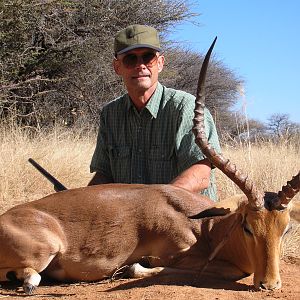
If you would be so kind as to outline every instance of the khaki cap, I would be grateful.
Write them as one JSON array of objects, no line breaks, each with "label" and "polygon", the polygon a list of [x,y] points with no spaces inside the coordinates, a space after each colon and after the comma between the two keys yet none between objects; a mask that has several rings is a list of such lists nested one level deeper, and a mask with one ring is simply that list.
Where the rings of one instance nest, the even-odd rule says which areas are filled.
[{"label": "khaki cap", "polygon": [[115,55],[124,53],[131,50],[138,48],[150,48],[161,52],[160,43],[158,33],[155,28],[149,26],[141,25],[130,25],[116,34],[114,42],[114,49]]}]

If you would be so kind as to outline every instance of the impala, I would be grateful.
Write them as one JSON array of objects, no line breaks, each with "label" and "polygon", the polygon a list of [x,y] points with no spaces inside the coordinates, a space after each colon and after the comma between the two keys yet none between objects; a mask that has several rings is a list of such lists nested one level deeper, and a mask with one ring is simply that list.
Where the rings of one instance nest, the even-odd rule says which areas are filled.
[{"label": "impala", "polygon": [[[203,153],[243,191],[244,196],[235,196],[216,204],[207,198],[170,185],[106,184],[62,191],[38,200],[15,206],[0,216],[0,282],[16,278],[23,281],[23,288],[26,294],[31,294],[40,283],[41,277],[39,273],[43,271],[49,276],[62,281],[93,281],[110,277],[123,266],[129,266],[128,273],[133,277],[144,277],[162,273],[189,271],[208,272],[234,280],[253,274],[255,288],[276,289],[281,287],[279,268],[280,249],[282,238],[288,228],[293,196],[300,190],[300,172],[277,193],[263,192],[257,190],[253,182],[230,162],[211,148],[205,136],[203,120],[205,93],[205,78],[209,59],[215,40],[206,56],[201,69],[195,107],[194,130],[196,141]],[[148,267],[143,267],[140,262],[148,257]]]}]

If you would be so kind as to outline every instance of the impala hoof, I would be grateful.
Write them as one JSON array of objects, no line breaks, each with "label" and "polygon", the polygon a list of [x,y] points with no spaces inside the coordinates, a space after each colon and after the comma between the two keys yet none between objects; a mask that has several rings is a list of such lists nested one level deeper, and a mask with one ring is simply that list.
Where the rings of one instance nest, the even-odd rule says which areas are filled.
[{"label": "impala hoof", "polygon": [[259,289],[262,290],[273,290],[280,289],[281,287],[281,282],[279,279],[278,281],[269,283],[264,283],[260,282],[260,286]]},{"label": "impala hoof", "polygon": [[28,295],[32,295],[36,288],[37,287],[29,283],[25,284],[24,283],[23,288],[24,292]]}]

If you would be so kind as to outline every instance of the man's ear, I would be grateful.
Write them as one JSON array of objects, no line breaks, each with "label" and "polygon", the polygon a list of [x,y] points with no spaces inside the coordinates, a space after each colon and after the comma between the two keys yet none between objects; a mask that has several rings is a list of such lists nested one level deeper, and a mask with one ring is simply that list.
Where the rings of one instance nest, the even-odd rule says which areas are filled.
[{"label": "man's ear", "polygon": [[120,75],[120,61],[114,58],[113,62],[113,66],[114,70],[117,75]]},{"label": "man's ear", "polygon": [[159,74],[163,69],[164,63],[164,56],[162,55],[158,57],[158,70]]}]

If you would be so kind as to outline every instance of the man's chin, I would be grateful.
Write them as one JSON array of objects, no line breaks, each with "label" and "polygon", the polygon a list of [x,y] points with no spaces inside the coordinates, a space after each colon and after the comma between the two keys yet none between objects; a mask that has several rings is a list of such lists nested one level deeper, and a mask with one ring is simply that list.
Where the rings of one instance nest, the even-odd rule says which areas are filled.
[{"label": "man's chin", "polygon": [[141,80],[140,79],[136,80],[135,83],[136,87],[147,90],[148,89],[152,86],[151,82],[150,82],[149,78],[145,78]]}]

